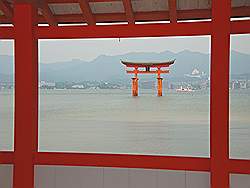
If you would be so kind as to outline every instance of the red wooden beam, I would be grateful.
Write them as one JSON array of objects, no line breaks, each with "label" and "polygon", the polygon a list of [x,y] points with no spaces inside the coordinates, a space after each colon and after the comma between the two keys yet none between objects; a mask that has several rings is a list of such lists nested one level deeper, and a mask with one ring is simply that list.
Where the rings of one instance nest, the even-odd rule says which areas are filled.
[{"label": "red wooden beam", "polygon": [[[61,24],[74,23],[82,23],[86,22],[82,15],[83,14],[70,14],[66,16],[64,15],[54,15],[54,18],[57,20],[58,24],[63,23]],[[47,23],[47,21],[43,16],[40,16],[38,17],[39,23]]]},{"label": "red wooden beam", "polygon": [[[99,13],[101,14],[96,14],[92,15],[95,17],[96,22],[101,23],[106,23],[111,22],[109,23],[118,22],[126,22],[127,20],[127,18],[125,14],[121,13]],[[135,13],[135,19],[139,21],[156,21],[167,20],[169,19],[166,12],[156,11],[152,12],[139,12]],[[54,16],[58,22],[59,23],[80,23],[87,22],[85,18],[83,18],[81,14],[71,14],[67,15],[54,15]],[[46,23],[46,21],[41,15],[39,18],[39,23]]]},{"label": "red wooden beam", "polygon": [[36,18],[37,16],[37,9],[34,5],[27,3],[16,3],[14,7],[15,42],[15,117],[14,156],[14,183],[13,187],[18,188],[34,188],[34,161],[33,154],[37,151],[38,145],[37,140],[38,130],[37,132],[38,124],[38,41],[34,34],[34,29],[37,22]]},{"label": "red wooden beam", "polygon": [[149,12],[134,12],[134,16],[136,21],[147,21],[145,20],[152,21],[164,21],[169,20],[169,17],[168,12],[164,11],[153,11]]},{"label": "red wooden beam", "polygon": [[171,24],[172,23],[177,23],[177,9],[176,0],[168,0],[169,14]]},{"label": "red wooden beam", "polygon": [[231,0],[221,1],[212,0],[212,22],[211,45],[211,79],[210,120],[210,146],[211,168],[211,188],[229,188],[229,82],[230,38],[230,20],[231,4]]},{"label": "red wooden beam", "polygon": [[118,154],[97,154],[63,153],[40,152],[35,154],[35,163],[38,165],[52,165],[75,166],[85,166],[106,167],[110,167],[133,168],[158,169],[179,170],[202,171],[210,171],[210,163],[208,158],[184,157],[174,157],[160,156],[140,155]]},{"label": "red wooden beam", "polygon": [[165,74],[171,72],[169,70],[165,70],[157,71],[159,70],[153,71],[144,71],[136,70],[138,71],[134,70],[130,71],[130,70],[125,71],[129,74],[136,74],[134,73],[143,74],[156,74],[160,73],[161,74]]},{"label": "red wooden beam", "polygon": [[14,27],[9,27],[3,26],[5,27],[0,27],[0,39],[14,39]]},{"label": "red wooden beam", "polygon": [[[73,29],[74,30],[78,28],[80,31],[83,27],[69,27],[71,28],[60,27],[59,30],[63,32],[65,34],[61,34],[57,36],[56,36],[55,32],[54,34],[52,33],[48,34],[49,31],[54,32],[58,29],[49,29],[48,27],[38,27],[36,31],[39,36],[39,37],[44,38],[63,38],[63,36],[69,38],[70,33],[68,32],[72,31],[72,33],[74,33]],[[242,21],[231,21],[231,34],[250,34],[250,22],[249,20],[246,20]],[[14,27],[9,27],[3,26],[5,27],[0,27],[0,39],[14,39]],[[82,32],[78,32],[72,35],[76,36],[74,37],[78,36],[78,38],[82,36],[82,37],[86,36],[87,37],[96,38],[92,35],[87,34],[80,33]],[[207,31],[199,34],[202,35],[210,35],[210,26],[205,26],[208,28],[203,30],[205,31],[206,30]],[[150,37],[149,33],[144,32],[146,33],[139,35],[142,37]],[[117,37],[120,35],[114,35],[114,29],[110,35],[112,37]],[[104,30],[106,30],[111,27],[115,28],[117,27],[109,26],[104,26]],[[107,37],[108,34],[101,34],[101,36],[106,37]],[[167,32],[166,32],[166,34],[172,34]],[[161,26],[157,26],[158,29]],[[185,26],[183,29],[185,30]],[[123,32],[124,36],[125,32]],[[99,36],[95,37],[98,38],[98,37]],[[101,28],[103,27],[102,25]]]},{"label": "red wooden beam", "polygon": [[[134,16],[136,21],[165,21],[170,20],[169,12],[167,11],[154,11],[150,12],[134,12]],[[199,10],[178,10],[177,13],[178,20],[200,19],[210,19],[211,17],[211,10],[207,9],[201,9]],[[93,14],[94,18],[95,18],[96,22],[104,23],[122,22],[126,22],[127,18],[125,14],[121,13],[99,13],[97,14]],[[87,22],[85,18],[83,18],[82,14],[68,14],[66,15],[53,15],[55,20],[59,23],[80,23]],[[232,17],[243,17],[250,14],[250,7],[234,7],[232,10]],[[5,16],[0,16],[0,22],[5,23],[11,23],[11,20],[9,19]],[[43,16],[39,16],[39,23],[46,23],[48,22]]]},{"label": "red wooden beam", "polygon": [[89,0],[89,2],[116,2],[121,0]]},{"label": "red wooden beam", "polygon": [[211,10],[209,9],[202,9],[198,10],[177,10],[177,16],[178,20],[186,20],[193,19],[191,20],[196,19],[210,19],[211,17]]},{"label": "red wooden beam", "polygon": [[14,152],[6,152],[2,151],[1,153],[0,151],[0,164],[13,164],[14,162]]},{"label": "red wooden beam", "polygon": [[83,15],[85,19],[89,26],[90,25],[95,25],[96,23],[95,19],[93,15],[90,7],[89,4],[88,0],[78,0],[78,2],[83,13]]},{"label": "red wooden beam", "polygon": [[250,174],[250,160],[246,160],[234,159],[230,159],[229,164],[230,173],[245,174]]},{"label": "red wooden beam", "polygon": [[[143,64],[144,63],[138,64],[140,63],[134,64],[126,62],[125,65],[127,67],[137,68],[140,67],[140,68],[144,68],[149,67],[147,65]],[[151,68],[164,68],[168,67],[172,65],[172,63],[161,63],[160,65],[158,64],[153,64],[149,66]]]},{"label": "red wooden beam", "polygon": [[[134,12],[135,20],[140,21],[165,21],[169,20],[169,17],[168,12],[162,11],[155,11],[151,12]],[[94,14],[94,15],[96,22],[102,23],[125,22],[127,21],[126,15],[122,13],[101,13],[99,14]],[[181,20],[185,20],[190,19],[193,17],[200,19],[206,18],[207,19],[211,18],[211,11],[209,10],[203,10],[195,11],[191,12],[190,10],[181,10],[183,11],[178,11],[178,19]],[[86,22],[85,18],[83,18],[81,14],[68,14],[66,15],[53,15],[55,19],[59,23],[81,23]],[[0,22],[3,23],[11,23],[11,20],[7,18],[4,16],[0,16]],[[46,23],[48,22],[43,16],[39,16],[39,23]]]},{"label": "red wooden beam", "polygon": [[250,34],[250,20],[243,20],[239,21],[231,21],[231,33],[234,34]]},{"label": "red wooden beam", "polygon": [[12,19],[13,16],[13,12],[10,6],[6,1],[2,0],[0,0],[0,9],[4,14],[7,18]]},{"label": "red wooden beam", "polygon": [[[114,158],[118,160],[119,158],[123,159],[128,156],[128,160],[134,160],[145,159],[145,156],[148,160],[150,158],[151,161],[156,161],[156,159],[160,156],[155,156],[141,155],[128,155],[116,154],[112,155],[108,154],[81,154],[59,153],[44,153],[40,152],[35,154],[35,165],[62,165],[73,166],[77,165],[84,166],[85,162],[79,162],[82,160],[79,155],[84,156],[84,158],[88,156],[93,156],[97,159],[98,158],[102,158],[103,160],[96,160],[98,161],[95,165],[93,160],[90,165],[88,160],[88,166],[100,166],[100,163],[105,163],[107,167],[117,167],[117,165],[112,165],[110,160],[108,163],[108,159]],[[195,168],[200,168],[204,171],[210,171],[210,163],[208,158],[183,157],[169,157],[161,156],[159,157],[163,160],[168,161],[170,164],[165,164],[164,166],[160,166],[160,169],[167,169],[169,170],[175,168],[171,164],[170,160],[177,162],[181,161],[183,165],[185,160],[193,160],[191,161],[198,159],[199,163]],[[241,174],[250,174],[250,160],[230,159],[229,164],[230,173]],[[4,152],[0,152],[0,164],[14,164],[14,152],[6,152],[2,151]],[[69,164],[70,159],[65,159],[71,156],[74,155],[72,162],[74,164]],[[154,162],[151,166],[152,169],[158,167],[156,162]],[[177,166],[175,170],[185,170],[189,169],[189,167],[185,169],[181,169]],[[56,159],[57,157],[62,158],[62,155],[64,155],[64,159],[60,159],[58,162]],[[146,167],[150,167],[147,163]],[[183,167],[187,167],[185,163]],[[142,164],[137,165],[142,167]],[[49,156],[47,160],[47,156]],[[55,160],[55,164],[53,160]],[[203,165],[201,161],[203,161]]]},{"label": "red wooden beam", "polygon": [[135,19],[132,6],[131,0],[123,0],[123,4],[124,8],[128,23],[130,24],[134,24],[135,23]]},{"label": "red wooden beam", "polygon": [[[54,4],[59,3],[74,3],[78,0],[48,0],[48,3]],[[96,2],[94,3],[103,2],[113,2],[122,1],[120,0],[87,0],[90,2]]]},{"label": "red wooden beam", "polygon": [[46,1],[50,4],[59,4],[64,3],[62,4],[70,3],[74,3],[77,1],[75,0],[48,0]]},{"label": "red wooden beam", "polygon": [[57,26],[57,22],[55,18],[48,5],[48,4],[47,0],[43,0],[41,3],[40,7],[42,11],[42,13],[48,24],[52,26]]},{"label": "red wooden beam", "polygon": [[0,24],[8,24],[12,23],[12,20],[3,15],[0,15]]},{"label": "red wooden beam", "polygon": [[116,25],[90,26],[92,27],[86,26],[79,26],[45,27],[37,27],[36,32],[36,36],[41,39],[66,39],[89,38],[117,38],[140,37],[152,37],[175,36],[187,36],[206,35],[210,35],[211,30],[211,26],[209,22],[199,22],[194,23],[180,23],[172,25],[173,24],[153,24],[123,25]]},{"label": "red wooden beam", "polygon": [[[134,12],[134,19],[137,21],[166,21],[171,19],[168,11],[151,11],[149,12]],[[178,10],[177,12],[177,16],[179,20],[200,19],[210,19],[211,17],[211,10],[207,9],[202,9],[198,10]],[[96,22],[123,22],[127,21],[127,16],[121,13],[99,13],[97,14],[93,14],[96,20]],[[60,22],[66,22],[70,20],[70,21],[74,23],[77,22],[83,22],[82,15],[80,14],[76,14],[74,15],[56,15],[57,20],[60,20]],[[243,17],[249,14],[250,14],[250,7],[244,7],[246,8],[238,7],[234,7],[232,10],[232,17]]]},{"label": "red wooden beam", "polygon": [[[134,16],[136,21],[166,21],[170,19],[169,12],[165,11],[154,11],[150,12],[134,12]],[[178,10],[177,12],[177,16],[179,20],[198,19],[210,19],[211,17],[211,10],[206,9],[203,9],[199,10]],[[126,22],[127,20],[127,16],[122,13],[97,13],[99,14],[94,14],[94,15],[96,22]],[[58,21],[59,22],[64,23],[62,22],[81,23],[87,20],[83,19],[81,14],[77,14],[69,15],[71,14],[67,15],[54,15]],[[237,17],[246,15],[246,13],[239,10],[241,9],[237,8],[233,8],[232,11],[232,15],[233,17]],[[47,20],[42,19],[38,22],[44,22]],[[250,12],[250,6],[246,9]]]},{"label": "red wooden beam", "polygon": [[235,17],[249,17],[250,15],[250,6],[244,6],[240,7],[233,7],[231,13],[232,16]]}]

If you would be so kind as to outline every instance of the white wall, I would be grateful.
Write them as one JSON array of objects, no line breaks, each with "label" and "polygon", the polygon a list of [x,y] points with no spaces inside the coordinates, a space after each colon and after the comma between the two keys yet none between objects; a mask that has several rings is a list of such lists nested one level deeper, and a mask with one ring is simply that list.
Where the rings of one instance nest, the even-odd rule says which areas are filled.
[{"label": "white wall", "polygon": [[36,169],[36,182],[37,188],[80,188],[124,188],[173,188],[209,188],[209,173],[199,172],[169,171],[140,169],[110,168],[81,167],[59,167],[38,166]]},{"label": "white wall", "polygon": [[0,165],[0,188],[11,188],[12,186],[12,182],[13,176],[12,178],[13,172],[12,174],[13,170],[13,166],[11,165]]},{"label": "white wall", "polygon": [[[210,180],[209,173],[201,172],[170,171],[137,169],[113,168],[80,167],[45,166],[36,166],[35,171],[35,180],[36,188],[210,188]],[[12,172],[13,170],[11,165],[0,165],[0,188],[12,188]],[[231,188],[250,188],[250,175],[237,175],[233,174],[231,177]]]}]

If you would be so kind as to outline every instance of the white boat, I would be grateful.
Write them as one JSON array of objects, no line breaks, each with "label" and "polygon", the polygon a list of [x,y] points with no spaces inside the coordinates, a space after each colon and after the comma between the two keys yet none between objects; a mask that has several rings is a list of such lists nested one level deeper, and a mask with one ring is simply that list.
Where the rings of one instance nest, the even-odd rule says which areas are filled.
[{"label": "white boat", "polygon": [[181,86],[182,87],[175,90],[178,92],[192,92],[195,91],[190,88],[184,88]]}]

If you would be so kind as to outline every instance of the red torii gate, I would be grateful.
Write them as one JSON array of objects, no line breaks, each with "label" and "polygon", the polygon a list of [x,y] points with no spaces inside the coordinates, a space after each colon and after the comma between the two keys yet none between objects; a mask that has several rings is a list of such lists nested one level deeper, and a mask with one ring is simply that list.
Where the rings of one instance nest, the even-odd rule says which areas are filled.
[{"label": "red torii gate", "polygon": [[[134,96],[138,96],[138,89],[139,85],[138,83],[139,79],[138,78],[138,74],[157,74],[157,91],[158,96],[162,96],[162,83],[163,79],[161,76],[161,74],[166,74],[170,72],[169,69],[167,70],[162,70],[162,68],[170,68],[168,67],[173,64],[174,64],[175,60],[171,61],[165,62],[133,62],[121,61],[121,63],[125,65],[128,68],[132,68],[135,70],[127,70],[125,71],[129,74],[134,74],[134,76],[132,79],[132,95]],[[158,69],[156,70],[150,70],[154,68]],[[139,68],[143,68],[143,70],[139,70]]]},{"label": "red torii gate", "polygon": [[[71,3],[75,0],[54,0],[40,1],[42,5],[37,5],[38,1],[32,0],[0,0],[0,8],[5,15],[0,15],[0,22],[13,24],[13,26],[0,26],[0,39],[15,39],[15,137],[14,152],[0,151],[0,164],[14,164],[14,188],[34,188],[34,165],[94,166],[107,167],[140,168],[178,170],[201,171],[211,172],[211,188],[229,188],[229,173],[250,174],[250,160],[229,159],[229,76],[230,34],[250,34],[250,20],[242,20],[234,21],[229,19],[232,17],[243,17],[249,16],[249,7],[231,7],[231,0],[212,0],[212,9],[198,10],[177,10],[176,0],[169,0],[169,10],[160,12],[140,12],[134,13],[130,0],[123,0],[126,13],[112,14],[92,14],[88,2],[83,0],[77,0],[85,14],[61,16],[52,14],[47,3]],[[206,158],[194,157],[184,157],[141,155],[72,153],[38,152],[38,39],[70,39],[93,38],[111,38],[144,37],[189,36],[198,36],[200,35],[211,36],[211,71],[210,126],[210,156]],[[119,22],[127,20],[128,24],[112,25],[95,25],[96,22]],[[84,21],[89,25],[83,26],[56,26],[60,23],[80,23]],[[181,23],[176,20],[185,20],[200,19],[212,19],[207,21]],[[157,23],[135,24],[135,21],[167,21],[171,23]],[[113,0],[89,0],[89,2],[107,2]],[[49,23],[50,26],[38,26],[38,23]],[[38,6],[44,15],[38,15]],[[15,2],[9,7],[9,2]]]}]

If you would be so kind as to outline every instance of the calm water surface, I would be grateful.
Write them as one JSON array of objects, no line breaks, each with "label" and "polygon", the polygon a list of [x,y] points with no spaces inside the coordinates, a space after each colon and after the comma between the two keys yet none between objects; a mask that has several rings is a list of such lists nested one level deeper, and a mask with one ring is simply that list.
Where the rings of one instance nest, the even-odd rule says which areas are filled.
[{"label": "calm water surface", "polygon": [[[130,90],[40,90],[39,151],[93,152],[106,153],[124,153],[172,155],[200,156],[205,157],[209,156],[209,93],[206,91],[200,91],[189,93],[178,93],[169,91],[162,97],[156,97],[151,90],[141,90],[141,96],[135,98],[130,96]],[[231,92],[230,133],[230,155],[234,158],[250,158],[250,90],[236,90]],[[9,91],[0,91],[0,150],[13,150],[13,94]]]}]

